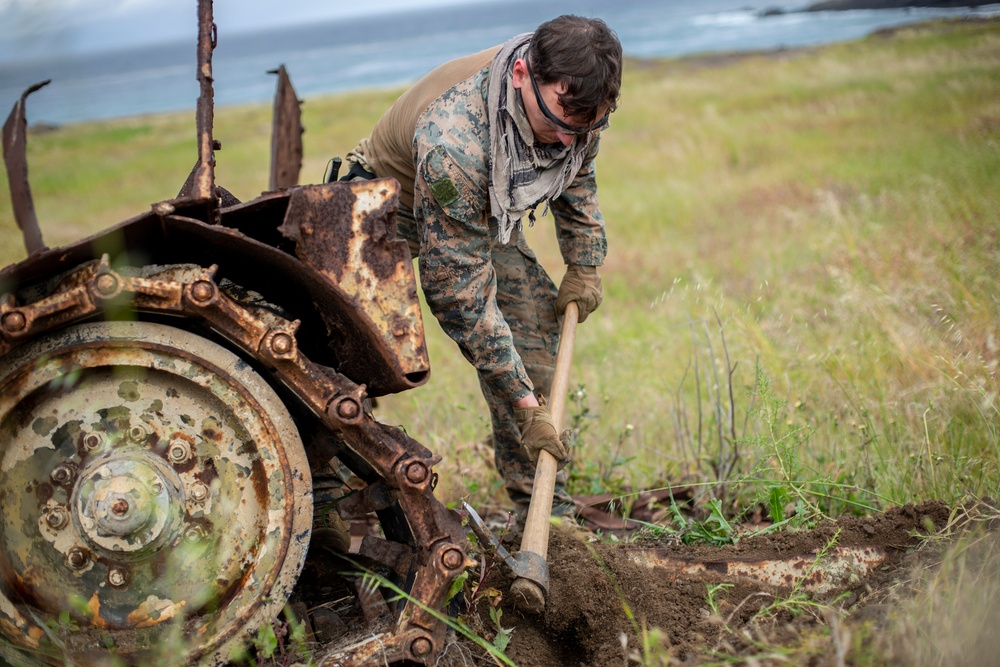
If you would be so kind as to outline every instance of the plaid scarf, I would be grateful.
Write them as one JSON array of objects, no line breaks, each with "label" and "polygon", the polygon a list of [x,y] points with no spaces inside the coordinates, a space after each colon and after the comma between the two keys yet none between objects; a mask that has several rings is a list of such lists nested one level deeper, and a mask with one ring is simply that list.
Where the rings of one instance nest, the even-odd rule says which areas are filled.
[{"label": "plaid scarf", "polygon": [[522,229],[521,221],[526,212],[531,210],[530,221],[534,221],[534,209],[541,203],[557,198],[572,182],[581,168],[590,143],[589,138],[578,137],[570,146],[556,145],[536,146],[530,124],[513,83],[512,71],[515,60],[526,56],[532,33],[525,33],[515,37],[504,44],[494,58],[489,76],[488,109],[490,120],[490,175],[489,190],[491,210],[498,223],[498,241],[508,244],[513,229]]}]

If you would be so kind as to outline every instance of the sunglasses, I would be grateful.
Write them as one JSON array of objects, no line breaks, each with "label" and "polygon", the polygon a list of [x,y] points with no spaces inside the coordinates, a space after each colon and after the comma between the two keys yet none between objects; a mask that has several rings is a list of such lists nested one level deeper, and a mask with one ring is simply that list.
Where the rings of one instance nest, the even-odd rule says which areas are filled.
[{"label": "sunglasses", "polygon": [[608,124],[610,112],[606,113],[599,121],[587,127],[574,127],[567,124],[549,110],[546,106],[530,67],[525,59],[525,65],[538,106],[546,119],[562,132],[571,135],[581,135],[589,133],[602,128]]}]

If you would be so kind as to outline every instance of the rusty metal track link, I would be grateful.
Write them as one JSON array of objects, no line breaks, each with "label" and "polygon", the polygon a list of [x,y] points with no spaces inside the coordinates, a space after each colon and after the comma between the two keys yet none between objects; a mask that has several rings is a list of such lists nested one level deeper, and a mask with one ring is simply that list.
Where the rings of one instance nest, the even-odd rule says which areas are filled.
[{"label": "rusty metal track link", "polygon": [[[262,309],[246,307],[223,292],[213,278],[217,269],[184,265],[168,266],[149,275],[133,275],[111,268],[107,255],[99,261],[89,262],[63,276],[53,293],[32,303],[18,304],[13,293],[0,295],[0,356],[44,333],[124,308],[141,312],[173,314],[203,321],[239,348],[268,367],[270,375],[290,389],[350,450],[370,464],[379,474],[402,509],[413,536],[415,576],[409,597],[391,635],[379,637],[381,659],[423,662],[432,658],[443,646],[445,626],[430,610],[441,609],[451,581],[470,564],[462,547],[462,530],[458,518],[432,496],[436,478],[432,467],[440,459],[399,429],[380,424],[362,408],[366,389],[331,369],[312,362],[296,348],[296,330],[299,324]],[[368,543],[362,551],[378,552],[379,546]],[[342,664],[362,664],[353,660]]]}]

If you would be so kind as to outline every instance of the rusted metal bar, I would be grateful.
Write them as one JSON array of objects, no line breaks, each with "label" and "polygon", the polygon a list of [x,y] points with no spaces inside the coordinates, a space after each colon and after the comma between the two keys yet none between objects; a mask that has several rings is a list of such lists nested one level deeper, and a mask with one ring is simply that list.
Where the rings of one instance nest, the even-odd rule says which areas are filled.
[{"label": "rusted metal bar", "polygon": [[395,499],[391,489],[387,488],[384,482],[380,481],[368,485],[363,489],[349,495],[337,502],[337,512],[343,519],[360,518],[368,514],[391,506]]},{"label": "rusted metal bar", "polygon": [[366,578],[358,578],[354,583],[357,598],[365,620],[369,627],[384,624],[391,616],[387,605],[375,582]]},{"label": "rusted metal bar", "polygon": [[304,131],[301,122],[301,102],[297,97],[284,65],[268,73],[277,74],[278,80],[274,103],[272,127],[271,166],[269,181],[269,189],[274,190],[293,187],[298,184],[303,155],[303,146],[302,135]]},{"label": "rusted metal bar", "polygon": [[26,154],[27,126],[25,107],[26,98],[32,93],[49,84],[52,80],[45,80],[26,89],[14,106],[3,128],[3,153],[12,201],[12,208],[17,225],[21,229],[26,249],[29,255],[46,249],[38,222],[28,179],[28,170]]},{"label": "rusted metal bar", "polygon": [[217,31],[213,17],[213,0],[199,0],[198,7],[199,34],[197,52],[198,65],[197,76],[200,86],[200,93],[196,109],[196,119],[199,160],[195,173],[192,195],[195,199],[202,201],[215,199],[214,191],[215,145],[213,135],[214,107],[214,94],[212,60],[212,55],[217,42]]}]

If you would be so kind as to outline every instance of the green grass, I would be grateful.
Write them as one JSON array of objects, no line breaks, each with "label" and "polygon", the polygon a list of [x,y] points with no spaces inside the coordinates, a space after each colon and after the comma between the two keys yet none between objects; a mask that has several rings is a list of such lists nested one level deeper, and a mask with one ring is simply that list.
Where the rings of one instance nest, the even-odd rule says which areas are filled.
[{"label": "green grass", "polygon": [[[1000,261],[1000,23],[957,22],[910,28],[895,35],[774,56],[756,55],[710,67],[691,60],[628,61],[621,106],[604,138],[597,169],[611,250],[603,274],[606,297],[601,309],[579,328],[571,385],[586,388],[586,429],[579,434],[579,466],[618,458],[618,467],[591,467],[613,492],[693,481],[726,502],[730,515],[766,497],[774,489],[806,499],[827,516],[931,498],[953,501],[1000,494],[1000,443],[997,382]],[[41,225],[49,246],[63,244],[141,212],[152,203],[175,195],[196,159],[193,112],[69,126],[29,136],[29,167]],[[426,386],[382,401],[379,415],[444,456],[438,495],[450,503],[469,495],[473,502],[505,502],[483,441],[489,425],[474,373],[427,314],[432,377]],[[320,181],[328,158],[348,152],[400,91],[379,91],[305,100],[303,183]],[[271,105],[217,109],[218,183],[245,201],[267,187]],[[544,219],[528,232],[529,241],[557,281],[563,270],[551,226]],[[0,196],[0,262],[18,261],[23,255],[6,191]],[[736,452],[740,459],[723,487],[711,464]],[[777,452],[793,443],[794,467],[783,466]],[[770,407],[762,413],[762,377]]]}]

